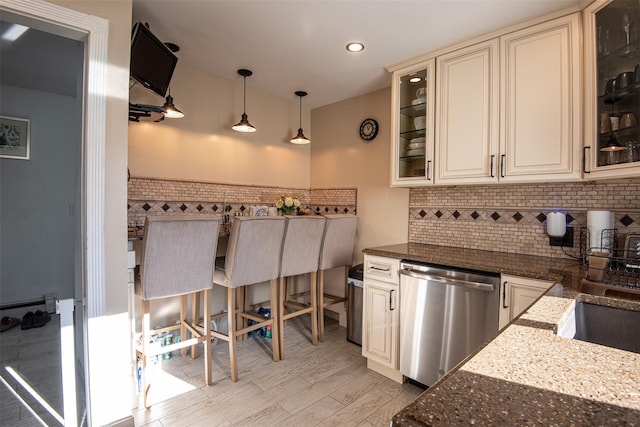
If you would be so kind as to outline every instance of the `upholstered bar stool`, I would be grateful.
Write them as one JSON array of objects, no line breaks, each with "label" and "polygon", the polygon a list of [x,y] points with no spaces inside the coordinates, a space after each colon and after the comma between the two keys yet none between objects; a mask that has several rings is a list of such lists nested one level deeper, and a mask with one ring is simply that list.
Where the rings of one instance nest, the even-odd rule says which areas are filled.
[{"label": "upholstered bar stool", "polygon": [[[319,258],[326,221],[323,216],[286,216],[286,227],[283,245],[278,294],[279,301],[278,308],[280,355],[282,360],[284,356],[284,329],[286,320],[308,313],[311,315],[311,340],[313,345],[317,345],[318,341],[317,298],[317,273],[319,262]],[[310,273],[310,303],[302,302],[297,298],[288,294],[292,277]]]},{"label": "upholstered bar stool", "polygon": [[[318,282],[318,308],[319,330],[319,340],[324,342],[324,308],[339,303],[346,303],[348,298],[348,287],[347,282],[349,269],[352,263],[354,246],[358,217],[354,215],[342,214],[337,214],[333,215],[325,215],[326,223],[324,236],[320,256]],[[341,296],[325,293],[324,284],[325,271],[338,267],[344,267],[344,295]]]},{"label": "upholstered bar stool", "polygon": [[[277,279],[279,275],[281,252],[286,220],[282,217],[256,217],[236,217],[233,221],[226,254],[224,268],[215,268],[213,284],[227,287],[228,331],[227,335],[213,330],[212,335],[228,342],[229,348],[232,381],[237,381],[238,373],[236,346],[237,338],[265,326],[272,326],[272,356],[274,361],[280,360],[278,339],[279,335],[277,318],[278,314],[277,287]],[[236,290],[269,281],[271,317],[266,317],[250,312],[244,301],[236,301]],[[236,319],[253,320],[255,324],[246,326]]]},{"label": "upholstered bar stool", "polygon": [[[198,292],[204,293],[204,319],[210,318],[210,300],[220,219],[216,216],[186,216],[168,216],[146,217],[139,275],[136,279],[135,292],[142,300],[142,325],[141,346],[137,351],[143,365],[143,382],[144,404],[148,408],[148,397],[150,382],[146,368],[150,357],[180,349],[184,356],[187,347],[192,347],[192,357],[196,355],[195,348],[200,343],[204,343],[205,383],[209,385],[212,380],[211,366],[210,327],[206,321],[203,332],[198,330],[199,315],[192,315],[191,319],[187,321],[187,295],[192,294],[192,305],[196,305]],[[151,331],[150,324],[150,300],[180,296],[180,319],[179,324]],[[152,333],[158,334],[171,331],[180,329],[181,341],[165,346],[150,343]]]}]

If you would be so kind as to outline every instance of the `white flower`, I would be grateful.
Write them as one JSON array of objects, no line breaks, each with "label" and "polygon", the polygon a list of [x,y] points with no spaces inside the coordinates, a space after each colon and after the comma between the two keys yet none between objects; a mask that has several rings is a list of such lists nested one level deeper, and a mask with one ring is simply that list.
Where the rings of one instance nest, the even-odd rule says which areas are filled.
[{"label": "white flower", "polygon": [[298,198],[294,198],[293,201],[294,207],[298,207],[300,206],[300,202]]},{"label": "white flower", "polygon": [[293,207],[294,205],[294,201],[292,197],[285,197],[284,202],[284,206],[287,207]]},{"label": "white flower", "polygon": [[282,208],[284,203],[282,198],[278,199],[275,203],[276,208],[280,209]]}]

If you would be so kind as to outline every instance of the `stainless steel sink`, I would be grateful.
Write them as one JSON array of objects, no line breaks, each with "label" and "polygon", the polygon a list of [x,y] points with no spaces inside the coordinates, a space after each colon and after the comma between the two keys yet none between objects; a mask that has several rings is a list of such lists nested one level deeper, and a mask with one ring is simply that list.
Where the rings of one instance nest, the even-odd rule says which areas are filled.
[{"label": "stainless steel sink", "polygon": [[574,308],[559,324],[557,334],[562,337],[575,339],[637,353],[640,353],[640,334],[637,329],[640,324],[640,311],[636,311],[576,301]]}]

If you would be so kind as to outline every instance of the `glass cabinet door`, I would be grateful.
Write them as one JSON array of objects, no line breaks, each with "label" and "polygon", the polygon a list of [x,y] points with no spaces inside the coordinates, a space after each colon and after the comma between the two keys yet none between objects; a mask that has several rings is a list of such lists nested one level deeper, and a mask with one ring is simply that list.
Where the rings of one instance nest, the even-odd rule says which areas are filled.
[{"label": "glass cabinet door", "polygon": [[601,168],[614,169],[632,166],[639,166],[640,158],[640,128],[638,124],[640,113],[640,3],[636,0],[615,0],[608,3],[595,12],[593,19],[595,42],[595,72],[597,100],[596,133],[592,164],[597,169]]},{"label": "glass cabinet door", "polygon": [[400,186],[423,185],[433,183],[433,114],[434,80],[433,71],[435,63],[433,59],[410,68],[401,70],[394,73],[393,89],[393,103],[394,107],[393,118],[393,150],[392,185]]}]

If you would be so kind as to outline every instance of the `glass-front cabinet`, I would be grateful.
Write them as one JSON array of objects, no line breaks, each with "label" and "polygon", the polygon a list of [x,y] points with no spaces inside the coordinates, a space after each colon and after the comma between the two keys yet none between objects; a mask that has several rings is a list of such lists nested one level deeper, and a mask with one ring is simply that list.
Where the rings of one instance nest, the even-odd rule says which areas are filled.
[{"label": "glass-front cabinet", "polygon": [[434,128],[434,74],[435,60],[431,59],[393,72],[392,97],[392,133],[391,182],[392,186],[416,186],[433,184]]},{"label": "glass-front cabinet", "polygon": [[640,117],[640,2],[636,0],[598,0],[585,9],[585,46],[586,73],[585,138],[585,178],[628,177],[640,175],[640,129],[638,121]]}]

